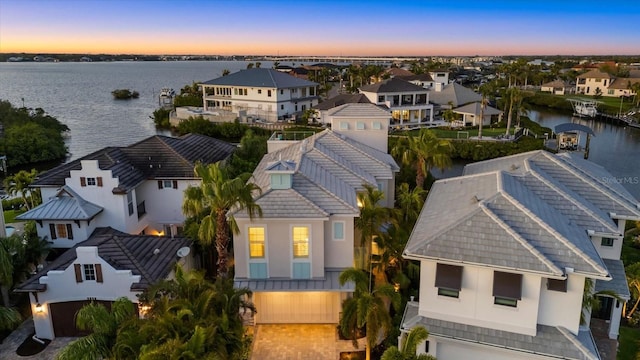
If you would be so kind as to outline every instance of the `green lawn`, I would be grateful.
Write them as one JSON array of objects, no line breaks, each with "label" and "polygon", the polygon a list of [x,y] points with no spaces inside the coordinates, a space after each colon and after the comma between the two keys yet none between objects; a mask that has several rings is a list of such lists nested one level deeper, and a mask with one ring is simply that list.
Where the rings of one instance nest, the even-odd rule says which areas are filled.
[{"label": "green lawn", "polygon": [[[431,130],[437,137],[442,138],[454,139],[458,138],[458,132],[468,132],[469,137],[478,136],[478,129],[477,127],[474,129],[464,130],[460,130],[444,128],[432,128]],[[506,128],[497,128],[483,127],[483,136],[494,137],[500,135],[504,135],[506,131]],[[417,136],[420,130],[412,130],[405,132],[399,132],[395,135],[408,135]],[[461,133],[459,137],[463,139],[466,138],[466,134]],[[515,129],[513,126],[510,131],[511,135],[515,133]]]},{"label": "green lawn", "polygon": [[624,326],[621,326],[619,330],[620,330],[618,351],[617,360],[636,360],[636,354],[640,351],[640,347],[638,342],[640,339],[640,328],[632,328]]},{"label": "green lawn", "polygon": [[21,214],[25,212],[21,210],[4,210],[4,218],[5,224],[10,223],[16,222],[15,218],[16,216]]}]

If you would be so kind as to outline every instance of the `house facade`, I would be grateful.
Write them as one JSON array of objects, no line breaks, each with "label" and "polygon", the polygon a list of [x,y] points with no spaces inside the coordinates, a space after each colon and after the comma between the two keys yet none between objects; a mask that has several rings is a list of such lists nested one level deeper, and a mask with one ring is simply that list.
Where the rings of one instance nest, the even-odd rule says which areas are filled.
[{"label": "house facade", "polygon": [[201,83],[203,94],[203,109],[205,114],[230,112],[238,117],[250,117],[254,120],[273,122],[296,115],[300,115],[317,104],[319,99],[317,88],[319,84],[272,69],[260,68],[253,68],[244,70]]},{"label": "house facade", "polygon": [[388,107],[391,113],[392,123],[400,125],[410,123],[417,124],[415,123],[433,122],[433,104],[430,103],[428,90],[419,85],[394,77],[374,84],[365,85],[360,88],[359,92],[367,97],[370,102],[374,104]]},{"label": "house facade", "polygon": [[555,95],[563,95],[573,93],[575,88],[561,80],[555,80],[541,85],[541,92],[548,92]]},{"label": "house facade", "polygon": [[[252,179],[263,191],[254,199],[263,211],[262,218],[250,219],[244,211],[234,214],[240,232],[234,236],[235,285],[240,288],[247,287],[253,291],[253,300],[258,310],[255,319],[256,323],[338,323],[342,302],[353,290],[353,284],[339,285],[338,276],[345,269],[354,266],[355,259],[364,249],[360,248],[358,232],[353,223],[360,214],[356,195],[367,185],[379,188],[385,195],[385,206],[393,206],[394,181],[398,166],[387,153],[374,148],[377,136],[372,136],[367,144],[350,138],[348,132],[342,133],[339,125],[328,129],[300,141],[272,140],[279,144],[269,144],[270,151],[257,166]],[[376,132],[372,124],[380,119],[356,119],[346,115],[335,121],[350,122],[349,129],[356,129],[358,122],[364,122],[364,131]],[[388,128],[388,112],[380,130]],[[369,104],[346,104],[361,105],[376,106]]]},{"label": "house facade", "polygon": [[[607,328],[610,339],[617,339],[622,308],[630,296],[620,256],[625,222],[640,219],[640,204],[603,168],[570,153],[555,155],[540,150],[526,153],[467,165],[461,177],[437,181],[433,186],[403,254],[407,258],[420,261],[421,271],[419,298],[407,304],[401,326],[403,332],[422,324],[431,334],[418,350],[444,360],[466,358],[489,359],[600,359],[589,325],[597,323]],[[593,313],[582,306],[583,296],[596,296],[602,289],[614,292],[617,296],[600,295],[601,310]]]},{"label": "house facade", "polygon": [[[125,297],[135,303],[139,302],[137,295],[159,280],[172,278],[175,264],[178,263],[186,270],[192,269],[193,263],[189,240],[182,238],[173,238],[144,235],[131,235],[117,231],[111,228],[97,228],[88,239],[68,250],[27,281],[16,287],[15,291],[29,294],[36,336],[41,339],[52,339],[59,337],[81,336],[85,334],[75,326],[75,313],[84,306],[92,302],[102,304],[109,308],[114,301],[121,297]],[[144,316],[144,309],[138,308],[140,315]]]},{"label": "house facade", "polygon": [[43,204],[20,215],[19,220],[35,220],[38,236],[48,239],[54,248],[70,248],[87,239],[96,228],[108,226],[128,234],[165,235],[171,237],[180,234],[185,217],[181,209],[184,190],[189,186],[198,186],[199,180],[193,173],[195,162],[212,163],[226,160],[236,148],[231,144],[205,136],[190,134],[179,138],[154,136],[127,147],[106,148],[50,170],[39,176],[32,186],[41,189]]}]

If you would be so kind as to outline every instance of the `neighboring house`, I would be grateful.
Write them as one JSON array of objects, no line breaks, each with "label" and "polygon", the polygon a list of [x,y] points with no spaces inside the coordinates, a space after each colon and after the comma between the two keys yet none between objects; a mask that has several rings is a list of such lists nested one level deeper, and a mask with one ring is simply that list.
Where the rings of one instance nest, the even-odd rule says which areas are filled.
[{"label": "neighboring house", "polygon": [[597,69],[594,69],[582,74],[577,77],[576,86],[576,93],[586,95],[594,95],[597,93],[597,89],[599,89],[601,95],[608,96],[607,91],[608,88],[614,80],[613,76],[607,73]]},{"label": "neighboring house", "polygon": [[[600,359],[588,323],[605,327],[610,338],[617,339],[622,309],[630,296],[623,265],[620,259],[625,222],[640,220],[640,203],[605,169],[572,153],[552,154],[542,150],[466,165],[463,176],[435,182],[404,251],[404,258],[421,261],[419,300],[408,302],[401,325],[403,333],[420,324],[430,332],[428,342],[419,346],[419,352],[426,352],[440,359]],[[600,295],[601,310],[591,314],[582,307],[586,281],[595,282],[595,291],[611,290],[622,300]],[[587,323],[580,325],[583,313]]]},{"label": "neighboring house", "polygon": [[428,90],[434,88],[436,83],[429,73],[424,73],[424,74],[397,76],[398,78],[420,86]]},{"label": "neighboring house", "polygon": [[356,103],[364,103],[371,104],[368,98],[363,94],[341,94],[325,100],[314,106],[313,108],[316,112],[315,117],[316,121],[322,124],[330,124],[331,121],[326,115],[328,111],[334,108],[345,104]]},{"label": "neighboring house", "polygon": [[482,96],[472,90],[457,83],[451,83],[440,88],[437,85],[434,90],[429,91],[429,98],[431,102],[435,104],[441,109],[447,109],[454,108],[474,102],[478,102],[482,101]]},{"label": "neighboring house", "polygon": [[35,220],[38,236],[48,239],[54,248],[70,248],[87,239],[96,228],[108,226],[125,233],[174,236],[180,233],[185,218],[181,209],[184,191],[188,186],[199,184],[199,179],[195,177],[193,168],[197,161],[207,164],[226,160],[237,147],[226,142],[202,135],[189,134],[179,138],[153,136],[127,147],[108,147],[52,169],[40,175],[31,186],[41,189],[43,203],[17,217],[18,220]]},{"label": "neighboring house", "polygon": [[[192,268],[193,261],[190,249],[190,241],[184,238],[173,238],[144,235],[131,235],[117,231],[111,228],[97,228],[89,238],[65,252],[25,282],[16,287],[15,291],[29,294],[36,337],[43,339],[52,339],[59,337],[81,336],[87,334],[76,327],[75,314],[83,306],[92,302],[102,304],[109,308],[114,301],[121,297],[125,297],[135,303],[139,302],[137,295],[158,281],[172,278],[176,261],[187,270]],[[138,307],[138,313],[143,316],[146,309]]]},{"label": "neighboring house", "polygon": [[430,75],[433,80],[434,84],[433,86],[439,86],[443,87],[448,84],[449,84],[449,72],[448,70],[440,69],[441,70],[436,69],[429,72]]},{"label": "neighboring house", "polygon": [[462,123],[466,126],[478,126],[479,122],[478,120],[482,113],[483,119],[483,125],[490,125],[493,119],[497,119],[503,112],[499,110],[490,106],[486,105],[484,110],[481,109],[481,102],[474,102],[463,106],[453,109],[454,112],[462,115]]},{"label": "neighboring house", "polygon": [[[275,144],[269,144],[270,151],[254,170],[252,181],[263,190],[254,197],[263,214],[261,218],[250,219],[244,210],[234,214],[240,233],[234,235],[235,287],[252,289],[254,303],[258,310],[255,319],[256,323],[338,323],[342,302],[354,289],[352,284],[340,285],[338,279],[340,273],[346,268],[353,267],[363,250],[360,246],[359,233],[353,222],[359,215],[357,194],[365,190],[364,184],[379,188],[385,195],[383,206],[392,207],[394,202],[395,174],[400,169],[390,155],[375,149],[383,146],[375,143],[380,137],[373,134],[364,144],[349,137],[351,130],[374,133],[384,133],[386,143],[388,125],[388,113],[382,115],[386,120],[378,131],[374,124],[378,119],[366,120],[348,111],[349,107],[366,107],[378,109],[369,104],[344,104],[342,110],[343,114],[334,114],[332,130],[328,129],[300,141],[272,140]],[[340,122],[350,122],[348,129],[341,130]],[[358,122],[364,122],[364,130],[357,130]]]},{"label": "neighboring house", "polygon": [[640,83],[640,78],[616,78],[610,85],[607,90],[605,96],[621,97],[622,96],[628,97],[636,95],[634,91],[629,88],[634,84]]},{"label": "neighboring house", "polygon": [[359,92],[367,97],[371,103],[378,105],[384,105],[388,107],[391,113],[392,120],[394,124],[433,122],[433,105],[429,101],[429,92],[423,87],[398,78],[392,78],[373,84],[365,85],[360,88]]},{"label": "neighboring house", "polygon": [[299,78],[274,69],[260,68],[253,68],[244,70],[201,83],[203,94],[203,99],[204,114],[230,112],[241,118],[251,118],[273,122],[296,115],[302,114],[305,110],[310,109],[318,103],[317,83]]},{"label": "neighboring house", "polygon": [[568,94],[573,92],[575,88],[571,85],[563,81],[558,79],[541,85],[541,92],[547,92],[551,93],[555,95],[563,95]]}]

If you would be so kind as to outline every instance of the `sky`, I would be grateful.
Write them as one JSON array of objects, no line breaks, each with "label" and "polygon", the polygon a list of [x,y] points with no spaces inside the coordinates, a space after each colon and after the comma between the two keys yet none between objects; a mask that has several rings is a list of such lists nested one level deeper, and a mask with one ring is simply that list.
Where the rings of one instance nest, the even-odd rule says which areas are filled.
[{"label": "sky", "polygon": [[381,1],[377,0],[340,1],[300,0],[78,0],[0,0],[0,53],[44,53],[200,55],[396,56],[555,55],[640,55],[640,0],[593,1],[540,0],[536,1],[446,0]]}]

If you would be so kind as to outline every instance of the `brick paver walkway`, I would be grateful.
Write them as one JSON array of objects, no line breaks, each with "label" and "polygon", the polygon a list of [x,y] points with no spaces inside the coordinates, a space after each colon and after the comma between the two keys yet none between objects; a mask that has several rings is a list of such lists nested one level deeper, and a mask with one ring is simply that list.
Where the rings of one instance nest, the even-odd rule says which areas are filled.
[{"label": "brick paver walkway", "polygon": [[256,360],[297,360],[301,359],[310,360],[335,360],[338,358],[337,345],[337,336],[336,325],[326,324],[271,324],[269,325],[257,325],[254,337],[254,341],[251,359]]}]

